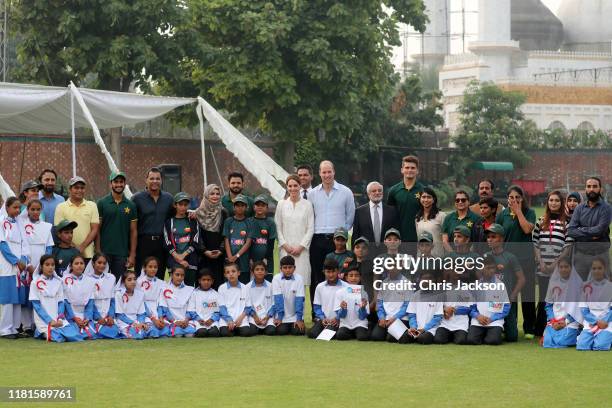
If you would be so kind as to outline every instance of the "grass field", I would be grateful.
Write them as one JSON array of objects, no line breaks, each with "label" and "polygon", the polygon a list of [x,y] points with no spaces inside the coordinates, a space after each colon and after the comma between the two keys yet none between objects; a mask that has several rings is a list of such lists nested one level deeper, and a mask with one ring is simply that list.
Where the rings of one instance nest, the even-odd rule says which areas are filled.
[{"label": "grass field", "polygon": [[[609,383],[612,376],[612,352],[578,352],[574,349],[544,350],[534,341],[522,340],[497,347],[399,345],[386,343],[324,342],[295,337],[273,338],[259,336],[247,339],[180,339],[97,341],[84,343],[50,344],[37,340],[0,341],[1,386],[76,386],[76,403],[68,406],[102,407],[173,406],[240,406],[259,407],[282,406],[313,406],[344,407],[350,406],[387,407],[416,404],[437,407],[575,406],[598,407],[608,406]],[[28,407],[57,405],[48,403],[26,403]],[[311,315],[307,301],[305,317]]]},{"label": "grass field", "polygon": [[[90,343],[49,344],[34,340],[3,341],[0,345],[2,357],[2,386],[76,386],[76,406],[244,406],[257,407],[280,406],[404,406],[415,403],[431,406],[553,406],[558,407],[578,405],[590,407],[605,406],[600,398],[607,398],[612,370],[612,352],[578,352],[574,350],[547,350],[527,341],[494,347],[400,345],[387,343],[323,342],[294,337],[268,338],[261,336],[248,339],[182,339],[95,341]],[[27,406],[49,406],[49,403],[33,404]]]}]

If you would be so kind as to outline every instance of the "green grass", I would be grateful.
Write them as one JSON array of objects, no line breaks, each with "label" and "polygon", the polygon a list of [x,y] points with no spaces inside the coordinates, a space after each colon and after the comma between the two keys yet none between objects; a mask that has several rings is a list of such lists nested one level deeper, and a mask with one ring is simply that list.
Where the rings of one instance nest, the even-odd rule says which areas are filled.
[{"label": "green grass", "polygon": [[2,386],[76,386],[77,406],[262,406],[405,406],[414,402],[431,406],[570,406],[579,401],[582,406],[603,406],[601,398],[605,398],[612,360],[612,353],[542,349],[533,342],[522,342],[495,347],[402,345],[385,343],[323,342],[293,337],[271,338],[259,337],[247,339],[180,339],[97,341],[83,343],[49,344],[35,340],[2,341]]}]

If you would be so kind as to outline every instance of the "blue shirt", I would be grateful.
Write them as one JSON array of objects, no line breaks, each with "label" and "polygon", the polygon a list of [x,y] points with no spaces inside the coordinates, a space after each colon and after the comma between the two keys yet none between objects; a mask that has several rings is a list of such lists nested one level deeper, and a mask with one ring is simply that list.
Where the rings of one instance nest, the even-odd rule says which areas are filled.
[{"label": "blue shirt", "polygon": [[352,191],[347,187],[335,181],[328,196],[321,184],[311,190],[308,194],[308,199],[313,205],[315,218],[314,231],[315,234],[329,234],[334,233],[337,228],[342,227],[348,231],[352,226],[355,212],[355,204]]},{"label": "blue shirt", "polygon": [[54,220],[55,210],[57,206],[61,203],[65,202],[65,199],[61,196],[53,192],[53,198],[49,199],[45,197],[43,191],[39,191],[39,199],[42,204],[42,212],[44,216],[44,220],[54,225]]},{"label": "blue shirt", "polygon": [[[587,203],[583,203],[577,206],[573,214],[567,229],[567,234],[579,242],[587,242],[591,243],[600,242],[610,242],[609,233],[609,226],[612,220],[612,207],[601,198],[596,202],[594,207],[589,207]],[[597,240],[592,238],[597,236]]]}]

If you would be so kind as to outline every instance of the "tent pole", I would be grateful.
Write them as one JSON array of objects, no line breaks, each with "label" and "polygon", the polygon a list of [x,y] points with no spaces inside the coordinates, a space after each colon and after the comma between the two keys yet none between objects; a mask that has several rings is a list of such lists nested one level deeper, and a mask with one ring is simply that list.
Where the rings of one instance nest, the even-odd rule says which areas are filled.
[{"label": "tent pole", "polygon": [[204,188],[208,185],[207,180],[206,162],[204,132],[204,122],[201,103],[198,99],[197,110],[197,114],[199,121],[199,128],[201,145],[202,165],[203,176]]},{"label": "tent pole", "polygon": [[[119,171],[101,136],[99,129],[89,109],[85,103],[83,98],[77,87],[71,82],[70,83],[69,88],[83,112],[83,114],[90,125],[93,132],[95,141],[100,148],[107,161],[110,170],[115,172]],[[126,186],[124,192],[127,198],[131,198],[132,194],[128,184]]]},{"label": "tent pole", "polygon": [[72,169],[73,177],[76,177],[77,174],[76,169],[76,146],[75,127],[74,104],[74,96],[71,91],[71,127],[72,161]]}]

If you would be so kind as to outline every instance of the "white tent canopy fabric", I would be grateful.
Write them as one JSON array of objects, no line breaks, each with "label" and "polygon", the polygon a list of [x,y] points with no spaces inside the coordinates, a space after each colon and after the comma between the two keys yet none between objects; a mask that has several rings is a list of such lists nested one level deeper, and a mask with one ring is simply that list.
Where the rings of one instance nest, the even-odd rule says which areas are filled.
[{"label": "white tent canopy fabric", "polygon": [[[111,171],[116,171],[117,168],[100,135],[99,129],[104,129],[132,125],[153,119],[181,106],[197,103],[197,111],[200,122],[204,183],[207,182],[205,167],[203,116],[207,120],[228,149],[277,201],[284,197],[284,190],[278,182],[285,179],[288,173],[232,125],[203,99],[154,96],[79,88],[72,84],[66,88],[0,82],[0,133],[29,133],[60,134],[72,131],[73,141],[73,172],[76,173],[74,127],[92,128],[96,142],[105,156]],[[0,193],[5,199],[11,190],[0,175]]]}]

